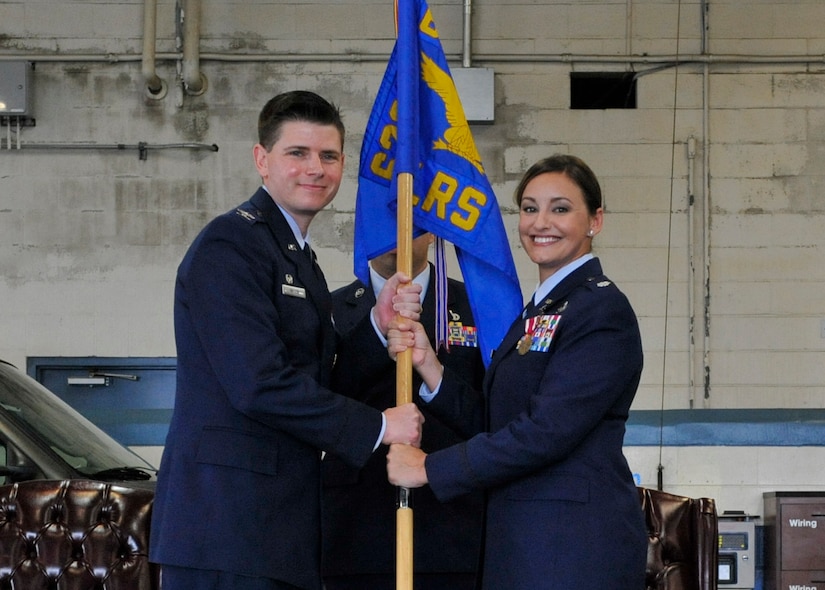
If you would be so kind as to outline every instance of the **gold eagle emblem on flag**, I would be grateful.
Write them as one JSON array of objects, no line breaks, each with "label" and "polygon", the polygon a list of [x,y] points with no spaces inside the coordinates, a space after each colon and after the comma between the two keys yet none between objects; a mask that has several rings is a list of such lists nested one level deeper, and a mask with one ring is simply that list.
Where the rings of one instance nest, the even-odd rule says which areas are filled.
[{"label": "gold eagle emblem on flag", "polygon": [[439,67],[437,63],[422,52],[421,73],[422,79],[427,85],[444,103],[448,128],[443,132],[442,137],[433,141],[433,149],[447,150],[470,162],[480,173],[484,174],[481,158],[477,150],[452,77]]}]

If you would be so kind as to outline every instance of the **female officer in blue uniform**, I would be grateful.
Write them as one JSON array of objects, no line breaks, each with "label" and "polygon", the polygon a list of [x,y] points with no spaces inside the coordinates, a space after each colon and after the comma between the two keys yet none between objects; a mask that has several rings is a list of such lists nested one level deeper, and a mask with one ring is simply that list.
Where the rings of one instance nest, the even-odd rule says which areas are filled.
[{"label": "female officer in blue uniform", "polygon": [[591,254],[591,240],[602,230],[603,214],[600,185],[590,168],[576,156],[556,155],[533,164],[516,188],[520,240],[528,256],[538,266],[540,283],[523,316],[517,318],[492,358],[476,410],[454,403],[467,386],[439,364],[418,323],[401,320],[390,333],[391,354],[413,346],[413,364],[426,383],[421,393],[433,411],[453,420],[475,420],[481,433],[458,445],[428,454],[407,445],[393,445],[388,457],[389,480],[396,485],[416,487],[428,484],[441,502],[484,489],[487,499],[482,588],[486,590],[637,590],[644,586],[647,541],[637,490],[622,451],[625,424],[642,372],[642,348],[637,319],[626,297],[603,273],[599,260]]}]

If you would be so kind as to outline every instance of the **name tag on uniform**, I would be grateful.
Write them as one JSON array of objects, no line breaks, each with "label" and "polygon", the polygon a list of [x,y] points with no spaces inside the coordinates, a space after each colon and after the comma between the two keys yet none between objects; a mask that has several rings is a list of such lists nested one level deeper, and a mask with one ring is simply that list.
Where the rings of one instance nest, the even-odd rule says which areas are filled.
[{"label": "name tag on uniform", "polygon": [[297,287],[292,285],[282,284],[282,294],[288,296],[306,299],[306,293],[305,289],[301,287]]}]

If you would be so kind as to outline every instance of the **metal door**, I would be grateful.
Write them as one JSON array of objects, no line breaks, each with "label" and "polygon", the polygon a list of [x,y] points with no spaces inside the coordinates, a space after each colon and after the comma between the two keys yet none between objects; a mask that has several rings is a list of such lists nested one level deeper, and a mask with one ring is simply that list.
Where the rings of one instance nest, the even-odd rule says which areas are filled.
[{"label": "metal door", "polygon": [[29,357],[26,372],[123,445],[130,446],[164,446],[174,402],[176,362],[174,357],[133,358],[129,357]]}]

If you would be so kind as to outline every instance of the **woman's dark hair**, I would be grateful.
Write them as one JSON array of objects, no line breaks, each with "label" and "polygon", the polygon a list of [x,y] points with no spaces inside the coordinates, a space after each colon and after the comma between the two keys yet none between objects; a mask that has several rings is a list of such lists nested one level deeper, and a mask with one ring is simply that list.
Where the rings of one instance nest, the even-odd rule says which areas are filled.
[{"label": "woman's dark hair", "polygon": [[600,186],[596,176],[587,164],[577,156],[562,154],[556,154],[539,161],[534,164],[527,170],[517,186],[514,197],[516,204],[520,207],[526,185],[534,178],[545,173],[557,172],[565,174],[582,190],[587,208],[590,214],[595,214],[598,208],[602,206],[602,195]]},{"label": "woman's dark hair", "polygon": [[279,139],[282,127],[285,122],[307,122],[322,125],[332,125],[337,128],[341,136],[342,146],[344,141],[345,129],[339,109],[334,105],[314,92],[306,91],[290,91],[277,95],[268,101],[261,111],[258,120],[258,141],[268,152]]}]

